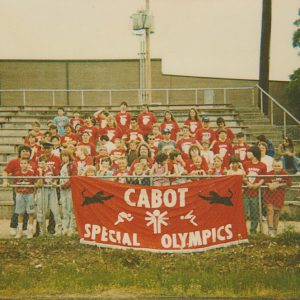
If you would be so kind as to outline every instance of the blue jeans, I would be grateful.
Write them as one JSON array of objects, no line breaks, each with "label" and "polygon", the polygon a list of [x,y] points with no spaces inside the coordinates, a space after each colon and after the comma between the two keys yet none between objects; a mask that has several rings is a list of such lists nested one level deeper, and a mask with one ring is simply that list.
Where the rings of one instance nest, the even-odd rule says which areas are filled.
[{"label": "blue jeans", "polygon": [[297,171],[295,172],[299,172],[300,170],[300,169],[297,158],[294,156],[282,156],[281,158],[283,165],[283,169],[287,170],[288,169],[292,169]]}]

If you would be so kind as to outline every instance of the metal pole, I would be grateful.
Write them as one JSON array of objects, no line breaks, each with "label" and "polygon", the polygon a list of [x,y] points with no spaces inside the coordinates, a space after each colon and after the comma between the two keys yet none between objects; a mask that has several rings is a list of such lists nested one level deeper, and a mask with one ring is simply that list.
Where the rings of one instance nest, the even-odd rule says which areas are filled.
[{"label": "metal pole", "polygon": [[270,104],[271,114],[271,125],[274,125],[274,117],[273,106],[273,102],[272,100]]},{"label": "metal pole", "polygon": [[259,221],[260,233],[263,233],[263,228],[262,213],[262,199],[261,194],[262,190],[261,192],[261,186],[258,191],[258,196],[259,212]]},{"label": "metal pole", "polygon": [[255,91],[253,87],[252,92],[252,104],[254,107],[255,103]]},{"label": "metal pole", "polygon": [[42,215],[43,215],[42,217],[43,221],[42,219],[43,224],[42,225],[43,229],[43,233],[46,235],[47,234],[46,217],[47,210],[45,198],[46,198],[45,195],[45,190],[44,186],[42,186],[41,190],[41,194],[42,210]]},{"label": "metal pole", "polygon": [[84,106],[84,92],[85,91],[81,90],[81,106]]},{"label": "metal pole", "polygon": [[[149,102],[150,104],[152,100],[151,97],[151,85],[152,87],[151,80],[151,65],[150,46],[150,28],[146,28],[145,30],[146,36],[146,87],[147,93],[146,91],[147,97],[148,104]],[[148,18],[149,16],[149,0],[146,0],[146,14]]]},{"label": "metal pole", "polygon": [[26,92],[27,91],[23,90],[23,105],[26,106]]},{"label": "metal pole", "polygon": [[167,88],[166,93],[166,101],[169,106],[169,91]]},{"label": "metal pole", "polygon": [[198,91],[199,90],[195,89],[195,104],[198,104]]},{"label": "metal pole", "polygon": [[52,94],[52,105],[55,106],[55,92],[53,89]]},{"label": "metal pole", "polygon": [[261,90],[260,95],[260,105],[261,113],[263,113],[263,93]]},{"label": "metal pole", "polygon": [[286,122],[286,113],[285,111],[283,115],[284,127],[284,136],[288,135],[285,133],[287,133]]},{"label": "metal pole", "polygon": [[226,89],[224,89],[224,104],[227,104],[227,98]]},{"label": "metal pole", "polygon": [[112,92],[113,91],[109,90],[109,105],[112,106]]}]

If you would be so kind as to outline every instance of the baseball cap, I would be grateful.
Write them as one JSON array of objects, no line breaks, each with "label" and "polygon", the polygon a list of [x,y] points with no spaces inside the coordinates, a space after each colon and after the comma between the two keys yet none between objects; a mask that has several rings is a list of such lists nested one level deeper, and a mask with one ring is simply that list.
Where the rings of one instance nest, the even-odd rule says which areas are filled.
[{"label": "baseball cap", "polygon": [[49,142],[45,142],[42,144],[43,148],[48,148],[53,147],[53,144]]},{"label": "baseball cap", "polygon": [[162,132],[162,134],[169,134],[170,133],[170,129],[168,128],[164,128]]},{"label": "baseball cap", "polygon": [[209,122],[209,117],[207,116],[203,116],[202,119],[203,122]]}]

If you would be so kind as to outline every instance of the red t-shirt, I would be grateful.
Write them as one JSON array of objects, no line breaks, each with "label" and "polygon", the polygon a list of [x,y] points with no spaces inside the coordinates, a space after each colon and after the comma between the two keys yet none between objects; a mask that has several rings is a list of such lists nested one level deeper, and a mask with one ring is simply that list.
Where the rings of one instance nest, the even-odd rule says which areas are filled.
[{"label": "red t-shirt", "polygon": [[215,132],[210,128],[202,128],[197,131],[195,137],[198,142],[203,143],[203,141],[207,141],[211,144],[216,138],[215,136]]},{"label": "red t-shirt", "polygon": [[88,132],[90,135],[90,142],[96,145],[97,144],[98,134],[98,130],[95,126],[91,126],[83,125],[80,129],[80,133],[84,132]]},{"label": "red t-shirt", "polygon": [[121,113],[123,112],[118,112],[115,117],[115,119],[122,133],[123,134],[127,133],[126,132],[130,127],[131,116],[129,112]]},{"label": "red t-shirt", "polygon": [[249,145],[245,143],[243,145],[239,145],[237,144],[233,146],[233,150],[234,154],[238,156],[241,162],[243,162],[247,160],[247,154],[246,156],[247,152],[246,154],[248,147],[249,149]]},{"label": "red t-shirt", "polygon": [[71,118],[70,120],[70,124],[75,131],[75,128],[79,123],[82,127],[84,123],[83,119],[79,118],[80,119]]},{"label": "red t-shirt", "polygon": [[206,174],[208,171],[208,166],[206,161],[204,157],[201,156],[202,161],[200,167],[201,168],[197,168],[194,164],[193,160],[191,159],[185,160],[186,164],[186,170],[189,172],[187,173],[191,173],[192,170],[204,170]]},{"label": "red t-shirt", "polygon": [[224,128],[219,128],[215,130],[215,135],[217,139],[218,137],[220,129],[221,130],[226,130],[227,134],[227,139],[231,140],[229,141],[233,141],[233,140],[235,136],[231,129],[226,127]]},{"label": "red t-shirt", "polygon": [[161,123],[160,128],[161,133],[166,128],[170,130],[171,134],[171,140],[172,140],[176,141],[177,139],[177,134],[180,130],[179,126],[178,126],[177,122],[173,121],[167,122],[168,121],[163,121],[165,122]]},{"label": "red t-shirt", "polygon": [[143,112],[139,114],[138,119],[138,123],[139,127],[143,134],[144,135],[151,133],[152,131],[153,123],[154,125],[157,121],[157,119],[152,112]]},{"label": "red t-shirt", "polygon": [[122,138],[122,134],[123,136],[121,129],[118,127],[106,127],[103,131],[104,132],[103,134],[107,135],[110,141],[115,142],[113,141],[117,138]]},{"label": "red t-shirt", "polygon": [[191,146],[191,145],[196,143],[196,139],[191,137],[187,138],[183,138],[178,141],[176,145],[176,148],[181,152],[183,159],[188,159],[189,157],[189,150]]},{"label": "red t-shirt", "polygon": [[129,129],[123,136],[123,137],[126,141],[137,140],[142,141],[143,139],[143,132],[139,129]]},{"label": "red t-shirt", "polygon": [[71,134],[68,134],[63,137],[62,137],[61,141],[61,145],[64,145],[65,143],[69,143],[68,144],[74,141],[77,141],[78,139],[78,135],[73,133],[69,133]]},{"label": "red t-shirt", "polygon": [[76,156],[75,163],[78,173],[79,176],[83,175],[84,170],[87,165],[93,165],[93,158],[90,156],[88,156],[83,159],[80,159],[77,157]]},{"label": "red t-shirt", "polygon": [[[32,178],[15,178],[12,182],[16,185],[20,184],[21,185],[34,185],[36,179]],[[34,188],[32,187],[20,187],[16,188],[16,193],[25,194],[31,194],[34,192]],[[22,173],[21,169],[19,170],[18,170],[14,176],[20,176],[24,177],[35,176],[35,173],[31,170],[28,169],[26,173]]]},{"label": "red t-shirt", "polygon": [[187,119],[186,121],[185,119],[184,125],[190,126],[189,127],[190,133],[194,135],[198,130],[202,128],[202,122],[199,120],[195,120]]},{"label": "red t-shirt", "polygon": [[[243,166],[244,166],[244,168],[246,175],[254,175],[252,176],[259,175],[264,175],[267,173],[267,169],[265,164],[261,162],[253,163],[251,162],[253,161],[246,161]],[[245,192],[249,197],[256,197],[258,194],[258,190],[251,189],[247,189],[246,187]],[[263,178],[259,177],[248,177],[247,181],[253,184],[253,183],[257,183]]]},{"label": "red t-shirt", "polygon": [[55,155],[52,155],[47,161],[47,166],[51,167],[55,176],[59,176],[61,165],[61,161],[59,157]]},{"label": "red t-shirt", "polygon": [[228,138],[225,142],[218,140],[214,145],[212,149],[212,150],[214,153],[215,154],[219,154],[223,159],[222,167],[227,169],[229,168],[230,160],[230,156],[231,156],[233,151],[232,149],[232,145],[229,139]]},{"label": "red t-shirt", "polygon": [[[4,169],[4,171],[8,173],[9,175],[14,176],[18,173],[17,172],[21,171],[20,162],[20,158],[18,158],[10,160]],[[36,171],[37,166],[35,162],[31,160],[30,162],[29,169],[35,173]]]},{"label": "red t-shirt", "polygon": [[81,146],[85,146],[88,150],[88,156],[92,156],[92,157],[96,156],[96,149],[95,145],[89,142],[90,143],[86,143],[80,142],[76,145]]},{"label": "red t-shirt", "polygon": [[[265,203],[268,204],[272,204],[277,207],[281,209],[284,205],[285,193],[285,188],[278,188],[275,190],[271,191],[270,189],[266,188],[264,191],[263,198]],[[289,186],[291,186],[292,182],[290,177],[280,177],[280,175],[288,175],[288,171],[282,170],[278,173],[277,172],[276,174],[274,170],[269,172],[268,171],[267,175],[274,175],[277,177],[266,177],[265,182],[266,183],[272,183],[276,182],[281,183],[285,183]]]}]

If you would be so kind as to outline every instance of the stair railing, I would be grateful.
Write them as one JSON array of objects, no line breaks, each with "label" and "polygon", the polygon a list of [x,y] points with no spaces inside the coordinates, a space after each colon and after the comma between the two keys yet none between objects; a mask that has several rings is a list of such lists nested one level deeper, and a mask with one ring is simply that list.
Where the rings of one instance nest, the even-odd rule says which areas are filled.
[{"label": "stair railing", "polygon": [[257,89],[258,88],[260,95],[260,108],[262,113],[263,113],[264,95],[269,99],[270,103],[270,120],[272,125],[276,125],[274,121],[274,107],[275,107],[279,108],[283,115],[283,128],[284,136],[286,136],[287,132],[287,116],[291,118],[297,125],[300,125],[300,121],[293,115],[284,107],[273,97],[259,86],[260,85],[256,85]]}]

